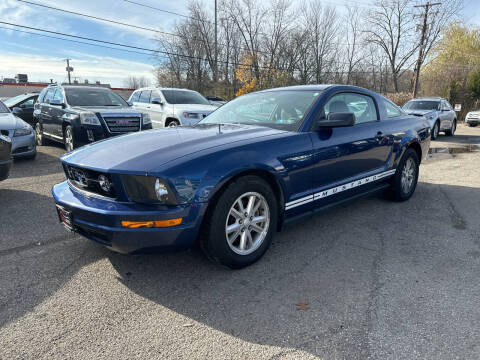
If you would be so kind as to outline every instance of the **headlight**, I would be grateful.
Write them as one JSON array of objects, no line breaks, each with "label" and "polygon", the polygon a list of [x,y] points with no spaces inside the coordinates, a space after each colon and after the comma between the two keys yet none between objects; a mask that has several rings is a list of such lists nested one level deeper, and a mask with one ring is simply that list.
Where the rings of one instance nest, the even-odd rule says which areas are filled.
[{"label": "headlight", "polygon": [[176,205],[177,201],[173,192],[165,180],[158,178],[148,176],[130,175],[124,175],[122,178],[128,196],[133,202],[152,204],[172,205]]},{"label": "headlight", "polygon": [[194,119],[198,118],[198,115],[200,115],[196,113],[192,113],[184,112],[183,115],[184,118],[190,118]]},{"label": "headlight", "polygon": [[151,124],[151,119],[149,115],[150,114],[144,113],[142,114],[143,124],[144,125]]},{"label": "headlight", "polygon": [[433,119],[434,115],[428,115],[427,114],[426,119],[429,120]]},{"label": "headlight", "polygon": [[89,112],[83,112],[81,113],[80,114],[80,121],[82,125],[101,125],[99,120],[97,116],[93,113]]},{"label": "headlight", "polygon": [[13,136],[15,137],[28,135],[32,134],[33,131],[31,126],[27,126],[29,127],[26,127],[18,129],[15,130]]}]

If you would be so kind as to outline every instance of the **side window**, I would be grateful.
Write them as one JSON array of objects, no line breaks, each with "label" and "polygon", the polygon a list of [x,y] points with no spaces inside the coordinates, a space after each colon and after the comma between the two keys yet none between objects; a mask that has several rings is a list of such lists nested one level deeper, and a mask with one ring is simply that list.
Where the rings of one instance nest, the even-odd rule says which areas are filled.
[{"label": "side window", "polygon": [[46,88],[44,88],[40,93],[37,101],[38,103],[42,103],[44,99],[46,93],[48,89]]},{"label": "side window", "polygon": [[161,97],[158,91],[152,91],[151,93],[151,97],[150,102],[154,99],[161,99]]},{"label": "side window", "polygon": [[404,114],[404,113],[399,107],[388,100],[387,99],[383,99],[385,100],[383,101],[387,115],[388,118],[392,118],[400,116]]},{"label": "side window", "polygon": [[26,100],[20,104],[18,105],[22,108],[33,108],[34,104],[34,98],[31,98]]},{"label": "side window", "polygon": [[49,103],[50,101],[53,97],[55,90],[55,88],[49,88],[46,93],[45,95],[44,102]]},{"label": "side window", "polygon": [[137,91],[133,93],[130,99],[130,102],[138,102],[140,95],[140,91]]},{"label": "side window", "polygon": [[142,91],[140,96],[139,98],[139,102],[145,103],[149,103],[150,101],[151,91],[149,90],[145,91]]},{"label": "side window", "polygon": [[63,97],[62,90],[59,88],[58,88],[53,96],[53,98],[52,99],[57,101],[63,103]]},{"label": "side window", "polygon": [[355,113],[356,124],[375,121],[378,121],[378,116],[374,101],[370,96],[354,93],[341,93],[335,95],[328,100],[324,107],[325,117],[330,113]]}]

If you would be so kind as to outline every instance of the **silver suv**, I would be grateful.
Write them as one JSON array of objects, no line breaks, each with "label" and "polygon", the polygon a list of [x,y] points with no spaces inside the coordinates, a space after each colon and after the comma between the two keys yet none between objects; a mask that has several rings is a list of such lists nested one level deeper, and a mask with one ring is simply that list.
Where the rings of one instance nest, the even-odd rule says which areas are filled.
[{"label": "silver suv", "polygon": [[447,100],[440,98],[417,98],[411,100],[404,104],[403,110],[409,114],[412,115],[425,117],[429,122],[431,127],[431,139],[434,140],[438,137],[439,132],[442,131],[448,136],[454,135],[457,123],[457,117],[455,112],[450,104]]},{"label": "silver suv", "polygon": [[186,89],[148,87],[139,89],[133,92],[129,99],[129,103],[135,108],[142,112],[145,112],[149,114],[152,122],[153,128],[172,127],[182,125],[193,125],[218,108],[211,105],[209,101],[198,92]]}]

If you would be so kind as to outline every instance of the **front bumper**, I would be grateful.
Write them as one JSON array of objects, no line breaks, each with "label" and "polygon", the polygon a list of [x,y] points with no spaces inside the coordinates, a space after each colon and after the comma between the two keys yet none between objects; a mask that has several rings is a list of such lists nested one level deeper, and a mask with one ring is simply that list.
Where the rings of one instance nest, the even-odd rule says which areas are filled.
[{"label": "front bumper", "polygon": [[[136,253],[152,249],[171,251],[185,249],[192,246],[196,240],[207,203],[198,203],[181,206],[158,208],[140,204],[118,202],[107,198],[95,196],[72,187],[66,181],[56,185],[51,190],[56,203],[71,214],[71,220],[74,231],[89,239],[101,244],[115,251],[122,253]],[[182,217],[181,225],[165,228],[142,228],[134,229],[121,227],[121,221],[144,221],[172,219]]]},{"label": "front bumper", "polygon": [[476,125],[480,124],[480,118],[466,118],[465,121],[467,124],[471,124]]},{"label": "front bumper", "polygon": [[14,159],[25,157],[33,157],[36,153],[36,147],[35,136],[33,132],[31,134],[23,136],[11,137],[12,141],[12,155]]}]

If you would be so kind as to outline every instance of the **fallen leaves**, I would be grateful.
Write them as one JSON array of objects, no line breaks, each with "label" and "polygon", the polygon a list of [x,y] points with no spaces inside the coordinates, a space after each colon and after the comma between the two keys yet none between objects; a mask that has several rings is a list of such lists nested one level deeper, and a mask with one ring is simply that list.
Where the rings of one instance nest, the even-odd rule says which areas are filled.
[{"label": "fallen leaves", "polygon": [[302,310],[302,311],[304,310],[308,310],[309,308],[309,303],[307,302],[300,302],[296,304],[296,309],[297,311]]}]

